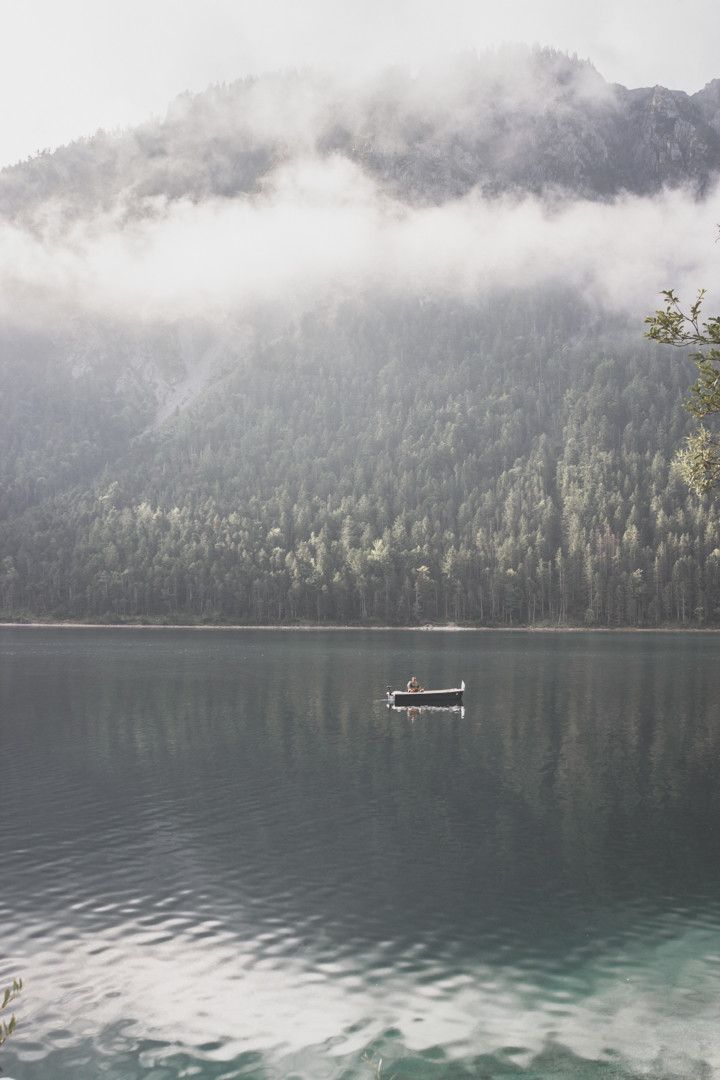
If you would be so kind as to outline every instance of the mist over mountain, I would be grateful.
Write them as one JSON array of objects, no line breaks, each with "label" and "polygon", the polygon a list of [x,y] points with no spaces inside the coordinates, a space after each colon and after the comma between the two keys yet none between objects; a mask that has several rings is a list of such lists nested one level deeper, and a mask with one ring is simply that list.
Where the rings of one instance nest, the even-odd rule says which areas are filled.
[{"label": "mist over mountain", "polygon": [[104,133],[0,171],[0,610],[4,616],[413,622],[452,619],[504,625],[543,622],[612,625],[702,624],[720,621],[720,549],[717,506],[689,495],[670,466],[688,424],[681,406],[690,369],[642,340],[642,318],[669,283],[693,291],[718,279],[714,227],[720,216],[720,79],[693,96],[659,87],[635,90],[608,84],[591,64],[548,50],[505,49],[414,72],[394,69],[363,83],[306,72],[272,74],[178,98],[160,119],[128,132]]},{"label": "mist over mountain", "polygon": [[414,73],[395,68],[366,83],[354,84],[310,71],[267,75],[182,96],[172,103],[165,118],[121,134],[102,133],[3,171],[0,175],[0,211],[8,220],[25,219],[51,198],[81,214],[113,207],[121,196],[131,208],[152,197],[204,199],[256,193],[272,171],[296,157],[341,155],[361,167],[397,199],[438,204],[476,190],[484,192],[563,193],[597,199],[625,192],[647,195],[668,186],[690,185],[702,193],[720,166],[719,79],[693,95],[660,87],[633,89],[607,83],[591,64],[547,49],[505,48],[479,57],[471,53]]}]

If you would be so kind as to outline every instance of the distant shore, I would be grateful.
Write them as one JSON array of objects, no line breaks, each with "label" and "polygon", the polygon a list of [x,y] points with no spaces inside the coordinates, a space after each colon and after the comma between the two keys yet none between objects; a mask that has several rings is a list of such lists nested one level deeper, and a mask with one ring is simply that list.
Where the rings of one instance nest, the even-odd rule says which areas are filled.
[{"label": "distant shore", "polygon": [[503,627],[487,626],[467,626],[451,624],[433,624],[400,626],[386,625],[290,624],[182,624],[129,622],[125,623],[100,623],[59,620],[55,621],[26,621],[0,622],[0,629],[72,629],[95,630],[162,630],[223,631],[322,632],[405,632],[428,633],[501,633],[550,634],[576,633],[593,634],[626,633],[639,634],[720,633],[720,627],[684,627],[680,626],[650,627],[530,626]]}]

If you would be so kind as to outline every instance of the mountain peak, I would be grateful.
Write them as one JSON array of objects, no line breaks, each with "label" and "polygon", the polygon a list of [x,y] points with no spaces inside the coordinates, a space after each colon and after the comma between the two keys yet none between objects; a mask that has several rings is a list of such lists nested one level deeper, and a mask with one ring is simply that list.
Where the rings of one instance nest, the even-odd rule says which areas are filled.
[{"label": "mountain peak", "polygon": [[666,186],[689,184],[703,192],[720,169],[720,78],[693,96],[658,85],[640,90],[608,84],[589,61],[552,49],[507,47],[479,55],[468,53],[413,73],[398,67],[360,85],[311,71],[277,72],[177,97],[164,117],[122,134],[81,141],[0,172],[0,217],[31,220],[47,202],[60,203],[72,217],[109,209],[120,202],[131,210],[149,197],[202,199],[237,197],[258,191],[269,173],[299,155],[341,155],[353,161],[401,201],[442,204],[477,188],[484,193],[561,191],[587,198],[605,198],[621,192],[650,193]]}]

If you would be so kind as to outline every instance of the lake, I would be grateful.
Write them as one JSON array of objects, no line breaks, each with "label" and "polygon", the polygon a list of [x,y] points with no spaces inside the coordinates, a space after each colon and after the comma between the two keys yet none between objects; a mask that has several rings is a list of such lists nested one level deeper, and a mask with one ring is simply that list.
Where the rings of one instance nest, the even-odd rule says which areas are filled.
[{"label": "lake", "polygon": [[[3,1074],[18,1080],[169,1080],[173,1078],[462,1078],[720,1078],[720,636],[711,634],[332,632],[0,628],[0,983],[23,976],[18,1032],[0,1051]],[[392,713],[382,701],[386,684],[403,685],[413,672],[425,686],[467,684],[465,712]]]}]

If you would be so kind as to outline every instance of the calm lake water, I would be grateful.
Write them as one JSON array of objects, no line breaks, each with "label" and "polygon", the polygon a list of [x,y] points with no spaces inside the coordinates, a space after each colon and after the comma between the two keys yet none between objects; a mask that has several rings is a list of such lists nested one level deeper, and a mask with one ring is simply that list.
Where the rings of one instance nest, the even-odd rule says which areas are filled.
[{"label": "calm lake water", "polygon": [[[19,973],[27,985],[17,1009],[21,1027],[0,1054],[4,1074],[19,1080],[152,1080],[253,1078],[372,1078],[380,1056],[383,1077],[720,1078],[720,636],[704,635],[76,630],[0,629],[0,983]],[[403,684],[412,672],[426,685],[468,684],[466,713],[389,713],[380,699],[387,683]]]}]

